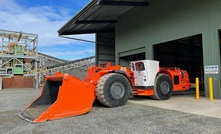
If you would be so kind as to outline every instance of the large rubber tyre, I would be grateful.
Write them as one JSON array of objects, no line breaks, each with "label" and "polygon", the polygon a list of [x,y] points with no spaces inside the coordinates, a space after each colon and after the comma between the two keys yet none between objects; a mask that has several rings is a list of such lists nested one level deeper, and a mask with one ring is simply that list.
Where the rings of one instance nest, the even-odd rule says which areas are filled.
[{"label": "large rubber tyre", "polygon": [[128,100],[130,95],[129,92],[130,94],[131,87],[129,82],[127,78],[124,76],[120,74],[115,73],[111,73],[105,75],[100,78],[96,87],[96,94],[97,98],[101,104],[102,104],[109,107],[115,107],[124,105]]},{"label": "large rubber tyre", "polygon": [[162,100],[166,100],[170,98],[172,94],[173,90],[173,86],[171,78],[166,74],[159,74],[156,78],[155,82],[154,93],[153,98],[155,99]]}]

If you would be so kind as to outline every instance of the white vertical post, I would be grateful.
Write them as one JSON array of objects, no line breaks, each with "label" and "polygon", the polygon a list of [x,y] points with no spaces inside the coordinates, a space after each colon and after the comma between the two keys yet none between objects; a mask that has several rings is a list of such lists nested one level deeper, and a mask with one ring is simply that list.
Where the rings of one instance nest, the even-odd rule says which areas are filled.
[{"label": "white vertical post", "polygon": [[2,90],[2,77],[0,77],[0,90]]}]

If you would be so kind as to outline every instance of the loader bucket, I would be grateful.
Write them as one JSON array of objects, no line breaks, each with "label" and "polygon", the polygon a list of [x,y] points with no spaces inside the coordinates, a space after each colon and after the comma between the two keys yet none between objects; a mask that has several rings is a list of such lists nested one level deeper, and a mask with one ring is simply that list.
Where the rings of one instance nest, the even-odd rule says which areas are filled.
[{"label": "loader bucket", "polygon": [[91,108],[95,97],[94,96],[94,91],[86,86],[85,85],[81,80],[73,76],[71,76],[67,74],[61,75],[62,74],[55,75],[49,76],[46,77],[46,81],[42,89],[41,95],[37,98],[25,108],[23,109],[19,115],[21,118],[34,123],[47,121],[48,120],[52,120],[66,117],[79,115],[84,114],[90,111]]}]

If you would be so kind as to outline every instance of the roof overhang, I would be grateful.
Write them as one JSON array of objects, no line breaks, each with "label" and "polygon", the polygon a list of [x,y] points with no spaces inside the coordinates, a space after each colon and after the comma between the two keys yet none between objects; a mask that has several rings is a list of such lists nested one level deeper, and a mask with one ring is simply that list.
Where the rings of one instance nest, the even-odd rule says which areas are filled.
[{"label": "roof overhang", "polygon": [[145,7],[149,5],[149,4],[148,0],[91,0],[80,12],[71,19],[58,31],[59,35],[83,34],[94,33],[111,32],[115,30],[115,25],[117,22],[117,17],[137,6],[142,7],[140,6]]}]

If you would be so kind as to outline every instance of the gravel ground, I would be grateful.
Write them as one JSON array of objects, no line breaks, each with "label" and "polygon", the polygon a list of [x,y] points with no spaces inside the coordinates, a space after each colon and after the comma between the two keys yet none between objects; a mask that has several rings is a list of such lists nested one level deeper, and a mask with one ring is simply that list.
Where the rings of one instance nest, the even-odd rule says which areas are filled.
[{"label": "gravel ground", "polygon": [[180,112],[152,107],[136,104],[129,102],[125,105],[121,107],[113,108],[106,108],[99,104],[95,104],[92,109],[88,114],[51,121],[49,121],[42,123],[32,124],[23,120],[19,118],[18,113],[19,115],[20,110],[30,103],[34,98],[38,96],[40,90],[32,89],[9,89],[5,90],[0,90],[0,133],[5,134],[31,134],[49,133],[53,134],[57,133],[62,134],[87,134],[91,133],[102,134],[129,134],[127,133],[136,134],[149,134],[147,133],[156,134],[179,134],[183,133],[194,134],[200,133],[201,134],[213,134],[221,133],[221,120],[219,119],[196,115]]}]

